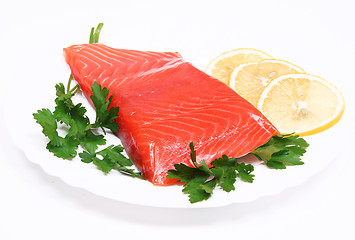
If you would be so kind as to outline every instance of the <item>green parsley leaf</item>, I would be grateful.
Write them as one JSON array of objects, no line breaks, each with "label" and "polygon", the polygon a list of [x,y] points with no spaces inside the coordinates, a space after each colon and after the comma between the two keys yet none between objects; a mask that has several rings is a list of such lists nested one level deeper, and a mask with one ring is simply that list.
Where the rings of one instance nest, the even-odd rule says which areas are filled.
[{"label": "green parsley leaf", "polygon": [[107,128],[111,130],[113,132],[117,132],[119,127],[118,128],[118,124],[114,121],[118,116],[119,108],[117,107],[113,107],[109,108],[110,105],[112,101],[113,95],[109,98],[108,99],[109,92],[107,88],[106,87],[102,88],[101,87],[96,81],[92,86],[92,91],[93,95],[90,97],[92,100],[95,107],[96,113],[96,120],[94,126],[97,127]]},{"label": "green parsley leaf", "polygon": [[73,107],[74,107],[73,102],[72,104],[71,97],[75,94],[69,93],[71,92],[65,93],[65,88],[63,83],[60,83],[55,85],[56,90],[57,100],[66,103],[66,104],[69,109]]},{"label": "green parsley leaf", "polygon": [[306,151],[306,149],[309,145],[304,139],[296,135],[286,134],[288,135],[278,135],[274,136],[265,144],[255,149],[252,153],[255,156],[261,161],[264,161],[268,167],[278,169],[285,169],[287,165],[301,165],[305,163],[302,162],[300,157],[303,156]]},{"label": "green parsley leaf", "polygon": [[79,154],[82,162],[89,163],[93,162],[99,169],[106,173],[110,172],[113,168],[117,170],[124,174],[143,179],[140,172],[137,172],[133,169],[127,168],[133,165],[130,159],[126,158],[122,153],[124,149],[119,145],[115,146],[111,145],[106,148],[100,151],[92,153],[85,151]]},{"label": "green parsley leaf", "polygon": [[56,156],[60,158],[67,159],[71,159],[75,157],[77,153],[77,149],[79,144],[79,142],[77,139],[66,136],[65,138],[59,137],[59,144],[53,144],[53,142],[51,140],[47,145],[47,149],[51,152]]},{"label": "green parsley leaf", "polygon": [[130,166],[134,165],[133,164],[130,159],[127,158],[122,154],[124,149],[122,146],[118,145],[118,146],[111,145],[106,148],[98,152],[97,154],[104,156],[108,155],[110,158],[115,159],[116,163],[123,167]]},{"label": "green parsley leaf", "polygon": [[240,163],[236,166],[236,168],[238,172],[238,177],[240,177],[243,181],[251,183],[253,182],[255,175],[253,175],[250,173],[254,171],[254,167],[250,164]]},{"label": "green parsley leaf", "polygon": [[201,188],[207,193],[211,195],[213,192],[213,191],[217,184],[218,183],[216,178],[213,178],[213,179],[206,181],[205,179],[205,182],[201,184]]},{"label": "green parsley leaf", "polygon": [[197,176],[195,177],[184,185],[183,192],[189,195],[189,200],[192,204],[193,203],[201,201],[206,200],[211,197],[214,186],[209,186],[209,187],[206,192],[206,187],[210,184],[206,181],[209,176],[210,175],[204,175],[206,176],[200,175],[202,176]]},{"label": "green parsley leaf", "polygon": [[94,154],[96,150],[97,150],[99,145],[104,145],[106,144],[106,140],[105,140],[103,135],[97,134],[99,135],[94,134],[92,131],[88,130],[86,131],[85,132],[85,136],[80,139],[82,147],[89,152],[89,153]]},{"label": "green parsley leaf", "polygon": [[69,108],[67,104],[63,101],[62,101],[57,98],[55,102],[56,102],[55,110],[54,110],[53,114],[57,120],[58,120],[62,123],[64,123],[68,126],[71,120],[71,117],[69,113],[71,108]]},{"label": "green parsley leaf", "polygon": [[50,141],[47,145],[47,149],[51,152],[56,156],[65,159],[72,159],[76,154],[76,149],[78,148],[79,142],[78,140],[70,136],[66,136],[65,138],[59,136],[57,129],[58,125],[57,124],[57,120],[54,116],[49,109],[42,109],[33,114],[34,118],[38,121],[35,121],[42,126],[44,135],[48,137]]},{"label": "green parsley leaf", "polygon": [[52,113],[49,109],[41,109],[43,110],[38,110],[37,113],[34,113],[33,116],[35,118],[36,122],[42,126],[44,135],[47,136],[52,143],[51,144],[55,146],[59,146],[61,144],[61,140],[58,134],[57,129],[57,123],[56,119]]},{"label": "green parsley leaf", "polygon": [[201,175],[205,176],[205,175],[209,176],[209,175],[197,168],[193,168],[186,165],[182,163],[178,164],[174,164],[175,170],[170,170],[169,169],[167,178],[174,178],[182,180],[180,181],[183,182],[188,182],[195,178],[195,176]]},{"label": "green parsley leaf", "polygon": [[112,169],[114,164],[115,164],[114,160],[113,160],[107,155],[100,159],[97,157],[96,153],[92,154],[88,152],[85,151],[79,154],[80,157],[82,162],[87,163],[94,163],[98,168],[99,169],[105,173],[109,173]]},{"label": "green parsley leaf", "polygon": [[221,187],[224,191],[229,192],[233,190],[235,190],[234,184],[238,175],[237,176],[236,169],[234,168],[232,168],[225,171],[223,176],[220,180],[221,183],[220,184]]},{"label": "green parsley leaf", "polygon": [[229,158],[225,155],[223,155],[222,158],[219,158],[210,163],[212,164],[211,165],[215,167],[211,169],[220,180],[220,185],[223,190],[227,192],[229,192],[233,190],[235,190],[234,184],[236,181],[237,175],[236,171],[236,167],[238,164],[235,158]]},{"label": "green parsley leaf", "polygon": [[101,159],[100,159],[96,157],[93,158],[93,163],[101,170],[105,173],[109,173],[112,170],[115,163],[115,160],[111,159],[108,155],[106,155]]},{"label": "green parsley leaf", "polygon": [[123,151],[124,149],[122,146],[118,145],[116,146],[112,145],[96,153],[104,157],[108,157],[113,160],[114,164],[110,167],[117,170],[124,174],[143,179],[140,172],[137,172],[132,169],[131,169],[127,167],[133,166],[133,164],[131,160],[123,155]]},{"label": "green parsley leaf", "polygon": [[86,163],[90,163],[93,162],[94,159],[93,159],[95,156],[95,154],[91,154],[88,152],[84,151],[81,153],[79,153],[79,157],[80,157],[82,162]]},{"label": "green parsley leaf", "polygon": [[83,106],[82,108],[81,102],[72,108],[69,113],[71,118],[69,122],[69,127],[70,125],[69,133],[68,131],[69,136],[75,136],[80,139],[87,135],[87,127],[90,123],[88,117],[85,116],[86,110]]},{"label": "green parsley leaf", "polygon": [[53,113],[56,119],[62,123],[64,123],[70,127],[69,132],[69,136],[75,136],[79,138],[84,137],[87,126],[89,123],[89,119],[85,116],[86,110],[81,103],[74,105],[71,98],[74,94],[65,94],[61,92],[65,89],[63,84],[56,85],[57,92],[57,96],[59,96],[55,99],[56,105],[55,110]]}]

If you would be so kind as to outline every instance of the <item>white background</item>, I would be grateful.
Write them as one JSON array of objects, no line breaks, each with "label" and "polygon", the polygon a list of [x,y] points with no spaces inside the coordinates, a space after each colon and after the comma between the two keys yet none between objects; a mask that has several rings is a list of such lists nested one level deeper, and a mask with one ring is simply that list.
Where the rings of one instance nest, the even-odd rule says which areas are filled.
[{"label": "white background", "polygon": [[[146,238],[163,239],[200,238],[210,239],[227,237],[245,239],[355,239],[353,227],[355,210],[354,181],[355,158],[353,152],[355,142],[352,135],[339,140],[350,146],[336,158],[326,169],[303,184],[273,196],[264,197],[252,202],[217,208],[197,209],[171,209],[139,206],[115,201],[96,196],[84,190],[70,187],[58,178],[46,175],[39,166],[28,161],[20,149],[15,147],[10,137],[11,129],[6,128],[4,118],[12,118],[1,113],[0,122],[1,131],[0,144],[0,239],[103,239]],[[22,1],[2,2],[0,11],[1,29],[0,39],[1,43],[0,107],[11,103],[11,99],[5,98],[3,93],[11,91],[15,98],[17,85],[13,77],[16,71],[21,71],[22,66],[16,65],[16,59],[42,49],[19,50],[18,45],[36,37],[42,26],[50,34],[57,31],[48,29],[52,25],[57,26],[59,21],[63,21],[62,31],[70,24],[80,28],[86,37],[89,28],[102,21],[112,30],[117,23],[117,30],[131,24],[137,28],[137,32],[129,42],[126,36],[122,36],[122,47],[141,48],[151,42],[151,50],[159,50],[164,47],[151,40],[159,37],[159,42],[170,41],[176,42],[176,49],[167,50],[184,52],[184,45],[191,44],[196,50],[189,60],[203,64],[216,54],[238,47],[253,47],[294,63],[315,74],[331,79],[336,79],[346,99],[348,117],[353,118],[354,96],[355,34],[354,28],[355,18],[353,1],[339,1],[129,1],[86,1],[78,2],[61,1],[55,4],[48,1]],[[198,46],[200,41],[211,41],[211,49],[205,51]],[[156,28],[162,29],[160,36],[148,36],[149,31]],[[109,35],[104,28],[102,37],[112,42],[119,42],[119,38],[109,40]],[[207,37],[217,35],[222,39],[214,43]],[[235,38],[235,44],[223,44],[226,38]],[[70,36],[63,36],[66,40],[63,47],[72,44]],[[30,28],[34,28],[33,34],[28,34]],[[12,106],[20,111],[22,106]],[[348,132],[355,132],[352,125]]]}]

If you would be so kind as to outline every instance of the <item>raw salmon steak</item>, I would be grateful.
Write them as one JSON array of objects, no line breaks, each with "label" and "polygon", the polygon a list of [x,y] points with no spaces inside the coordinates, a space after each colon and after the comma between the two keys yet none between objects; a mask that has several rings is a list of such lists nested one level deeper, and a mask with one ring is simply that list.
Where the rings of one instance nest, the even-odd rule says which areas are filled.
[{"label": "raw salmon steak", "polygon": [[64,49],[65,58],[71,69],[74,78],[80,86],[86,98],[90,101],[91,87],[95,81],[109,90],[110,94],[114,94],[112,106],[119,107],[119,117],[117,121],[120,128],[118,134],[127,153],[145,178],[156,185],[169,185],[174,183],[178,180],[166,178],[169,169],[174,169],[174,164],[181,163],[192,166],[189,146],[190,142],[194,143],[198,161],[205,160],[210,167],[210,162],[224,154],[230,157],[241,157],[265,143],[274,135],[279,133],[275,127],[252,105],[223,83],[199,70],[183,59],[179,53],[171,52],[158,52],[117,49],[100,44],[82,44],[69,47]]}]

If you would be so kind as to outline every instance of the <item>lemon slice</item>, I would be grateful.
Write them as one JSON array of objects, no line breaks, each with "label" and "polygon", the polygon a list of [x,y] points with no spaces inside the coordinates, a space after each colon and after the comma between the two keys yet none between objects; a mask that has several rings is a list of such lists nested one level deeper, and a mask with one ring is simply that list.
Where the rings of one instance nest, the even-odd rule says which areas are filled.
[{"label": "lemon slice", "polygon": [[264,60],[259,62],[242,64],[235,68],[231,76],[229,84],[231,88],[235,90],[236,92],[255,106],[257,106],[258,101],[263,91],[272,79],[280,76],[285,74],[300,73],[304,73],[305,71],[297,66],[290,63],[282,60],[273,59],[271,60]]},{"label": "lemon slice", "polygon": [[208,65],[206,69],[206,73],[217,79],[218,79],[228,85],[230,77],[233,71],[238,65],[246,63],[257,62],[266,59],[273,59],[270,55],[255,49],[249,48],[241,48],[229,51],[222,54],[213,59]]},{"label": "lemon slice", "polygon": [[279,77],[271,81],[262,93],[257,106],[260,111],[276,126],[281,133],[294,133],[304,136],[314,134],[325,130],[331,127],[341,119],[345,107],[344,98],[340,91],[336,87],[319,77],[307,74],[287,74]]}]

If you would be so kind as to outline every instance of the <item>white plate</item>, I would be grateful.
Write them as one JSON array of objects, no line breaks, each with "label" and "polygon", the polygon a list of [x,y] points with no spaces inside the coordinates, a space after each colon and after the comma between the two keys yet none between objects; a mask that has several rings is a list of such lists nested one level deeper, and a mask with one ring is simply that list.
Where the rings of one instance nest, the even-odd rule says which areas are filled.
[{"label": "white plate", "polygon": [[[305,139],[311,144],[303,159],[305,165],[294,167],[289,167],[285,170],[276,170],[270,169],[256,161],[255,168],[255,181],[251,184],[240,181],[236,182],[236,190],[229,194],[217,189],[210,200],[199,203],[189,204],[188,196],[183,194],[181,186],[159,187],[154,186],[148,182],[128,177],[113,171],[106,175],[100,171],[92,164],[84,164],[77,158],[71,161],[56,158],[45,148],[47,141],[41,132],[41,127],[35,123],[32,114],[41,108],[54,108],[55,89],[54,85],[59,82],[66,84],[69,74],[69,70],[64,61],[62,54],[62,48],[74,44],[87,41],[88,30],[90,26],[85,25],[86,29],[81,29],[83,25],[64,25],[68,22],[61,22],[55,21],[57,25],[43,23],[41,31],[25,28],[20,30],[18,36],[36,36],[36,39],[27,38],[26,42],[13,42],[11,46],[16,46],[19,53],[26,53],[22,55],[14,53],[8,61],[13,61],[14,69],[20,67],[21,71],[15,71],[10,80],[18,86],[15,97],[12,92],[6,99],[11,99],[11,104],[6,104],[4,115],[13,140],[18,147],[23,150],[30,161],[39,164],[46,173],[60,178],[69,185],[85,189],[95,194],[108,198],[130,203],[148,206],[186,208],[223,206],[233,203],[247,202],[265,196],[281,192],[287,188],[300,184],[326,167],[331,161],[335,159],[346,145],[338,139],[345,139],[350,128],[350,118],[346,111],[342,120],[334,127],[322,133]],[[114,47],[133,48],[144,50],[153,50],[180,51],[185,58],[199,67],[206,65],[213,56],[224,48],[250,47],[243,45],[237,45],[232,37],[222,40],[227,44],[221,44],[221,39],[213,38],[196,44],[196,39],[202,36],[188,28],[182,30],[181,35],[190,38],[180,38],[168,39],[164,24],[154,29],[137,25],[124,27],[117,31],[114,22],[105,22],[100,41]],[[109,143],[118,144],[119,140],[113,136],[109,136]],[[217,40],[220,44],[215,48],[211,47]],[[146,34],[145,42],[138,36]],[[276,43],[273,47],[268,47],[277,51],[278,47]],[[141,29],[139,34],[131,29]],[[188,40],[194,39],[192,47]],[[243,42],[248,42],[248,38],[244,38]],[[120,45],[114,43],[120,39]],[[331,81],[337,85],[339,81]],[[85,104],[89,110],[90,105]]]}]

